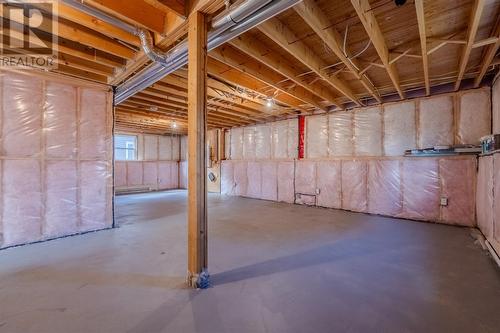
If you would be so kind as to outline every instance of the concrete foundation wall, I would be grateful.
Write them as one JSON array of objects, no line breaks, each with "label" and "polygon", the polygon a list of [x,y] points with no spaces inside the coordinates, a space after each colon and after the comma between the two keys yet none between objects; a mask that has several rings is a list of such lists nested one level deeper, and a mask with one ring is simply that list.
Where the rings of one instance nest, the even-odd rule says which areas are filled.
[{"label": "concrete foundation wall", "polygon": [[0,248],[111,227],[112,223],[112,124],[112,95],[108,88],[50,74],[40,75],[33,71],[25,72],[1,71],[0,76],[0,214]]},{"label": "concrete foundation wall", "polygon": [[[222,194],[244,196],[254,198],[342,209],[419,220],[468,226],[476,226],[475,215],[476,158],[472,156],[459,156],[455,157],[421,158],[372,158],[284,161],[222,161]],[[448,201],[441,205],[441,199]]]}]

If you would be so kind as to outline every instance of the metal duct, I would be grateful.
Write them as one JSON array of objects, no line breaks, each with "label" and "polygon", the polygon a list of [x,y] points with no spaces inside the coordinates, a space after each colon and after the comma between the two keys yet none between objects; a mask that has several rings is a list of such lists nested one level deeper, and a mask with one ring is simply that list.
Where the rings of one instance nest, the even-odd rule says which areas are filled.
[{"label": "metal duct", "polygon": [[251,14],[255,12],[266,5],[273,0],[256,0],[254,1],[247,1],[229,12],[222,17],[221,18],[217,18],[213,21],[212,26],[213,30],[225,30],[231,26],[238,23],[244,19]]},{"label": "metal duct", "polygon": [[[128,80],[117,87],[114,101],[116,105],[127,99],[127,98],[157,82],[167,75],[184,66],[187,62],[187,41],[179,44],[169,52],[169,64],[164,64],[155,62]],[[208,32],[208,43],[207,47],[209,51],[217,47],[263,22],[300,2],[302,0],[273,0],[264,7],[247,16],[239,22],[221,32],[219,28],[215,31]],[[221,22],[219,26],[224,28],[224,24]]]}]

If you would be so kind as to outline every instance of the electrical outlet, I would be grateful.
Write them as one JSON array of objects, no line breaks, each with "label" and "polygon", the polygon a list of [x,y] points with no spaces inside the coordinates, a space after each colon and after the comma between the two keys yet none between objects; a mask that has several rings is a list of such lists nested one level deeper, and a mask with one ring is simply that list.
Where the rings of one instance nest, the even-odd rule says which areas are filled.
[{"label": "electrical outlet", "polygon": [[315,192],[317,196],[318,195],[320,194],[320,189],[318,188],[317,187]]},{"label": "electrical outlet", "polygon": [[440,205],[443,206],[447,206],[448,204],[448,198],[446,197],[441,197],[440,201]]}]

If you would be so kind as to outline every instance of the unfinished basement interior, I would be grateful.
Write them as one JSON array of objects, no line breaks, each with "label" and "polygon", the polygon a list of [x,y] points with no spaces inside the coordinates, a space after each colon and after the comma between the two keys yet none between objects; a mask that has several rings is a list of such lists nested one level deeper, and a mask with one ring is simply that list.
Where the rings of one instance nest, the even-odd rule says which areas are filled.
[{"label": "unfinished basement interior", "polygon": [[0,0],[1,25],[0,62],[0,333],[157,332],[500,332],[500,0]]}]

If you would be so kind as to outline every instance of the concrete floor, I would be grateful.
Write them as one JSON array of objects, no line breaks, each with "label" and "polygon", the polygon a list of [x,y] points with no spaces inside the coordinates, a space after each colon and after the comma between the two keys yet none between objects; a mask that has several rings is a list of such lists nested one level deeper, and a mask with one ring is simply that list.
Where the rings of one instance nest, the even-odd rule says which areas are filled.
[{"label": "concrete floor", "polygon": [[160,193],[121,196],[116,199],[116,216],[121,228],[0,251],[0,332],[335,332],[500,332],[500,270],[471,238],[469,229],[409,221],[331,210],[232,197],[209,196],[210,266],[214,287],[201,291],[184,288],[186,265],[185,191]]}]

